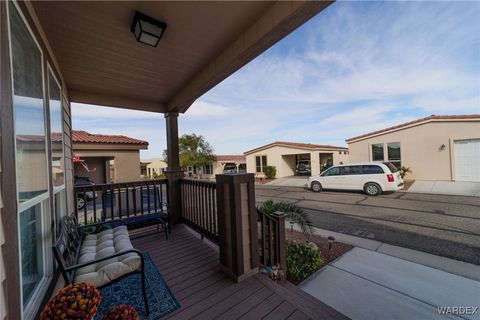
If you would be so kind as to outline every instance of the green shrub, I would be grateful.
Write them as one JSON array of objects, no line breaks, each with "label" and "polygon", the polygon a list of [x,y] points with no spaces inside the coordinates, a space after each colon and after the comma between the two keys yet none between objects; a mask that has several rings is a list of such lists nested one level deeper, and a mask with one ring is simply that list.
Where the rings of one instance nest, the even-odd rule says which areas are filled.
[{"label": "green shrub", "polygon": [[275,178],[276,174],[276,168],[273,166],[267,166],[264,168],[264,172],[267,178],[271,179]]},{"label": "green shrub", "polygon": [[287,277],[294,282],[298,283],[309,277],[323,265],[323,261],[320,256],[318,248],[311,247],[305,244],[301,244],[297,241],[294,240],[288,245],[287,250],[286,264],[287,266]]}]

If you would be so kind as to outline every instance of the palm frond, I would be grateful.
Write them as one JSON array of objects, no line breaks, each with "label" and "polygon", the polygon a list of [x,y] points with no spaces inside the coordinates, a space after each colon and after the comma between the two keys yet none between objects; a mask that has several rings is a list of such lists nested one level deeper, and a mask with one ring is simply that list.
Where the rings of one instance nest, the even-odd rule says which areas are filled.
[{"label": "palm frond", "polygon": [[303,209],[292,203],[284,202],[286,201],[275,202],[272,200],[267,200],[258,207],[257,206],[258,210],[266,214],[270,215],[277,211],[285,212],[287,220],[296,223],[300,227],[303,233],[311,234],[313,225],[312,224],[309,213],[305,212]]}]

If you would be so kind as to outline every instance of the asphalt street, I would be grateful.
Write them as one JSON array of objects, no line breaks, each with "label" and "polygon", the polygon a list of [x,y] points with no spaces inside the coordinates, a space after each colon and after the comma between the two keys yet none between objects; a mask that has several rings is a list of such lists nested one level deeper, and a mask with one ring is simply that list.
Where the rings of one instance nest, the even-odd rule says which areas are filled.
[{"label": "asphalt street", "polygon": [[268,199],[291,202],[296,204],[309,212],[314,226],[320,228],[374,240],[480,265],[480,197],[453,196],[400,192],[385,194],[375,197],[371,197],[359,192],[346,192],[326,191],[315,193],[303,188],[256,185],[256,200],[258,205]]}]

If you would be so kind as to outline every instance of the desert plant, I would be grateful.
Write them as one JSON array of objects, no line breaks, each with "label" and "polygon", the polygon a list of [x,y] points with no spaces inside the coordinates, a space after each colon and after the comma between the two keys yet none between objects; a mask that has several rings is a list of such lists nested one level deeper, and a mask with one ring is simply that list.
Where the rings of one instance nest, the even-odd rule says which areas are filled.
[{"label": "desert plant", "polygon": [[404,179],[407,174],[408,173],[412,173],[412,169],[411,171],[410,167],[401,166],[399,171],[400,173],[401,178]]},{"label": "desert plant", "polygon": [[287,220],[291,221],[299,225],[303,233],[312,233],[312,223],[309,214],[299,207],[294,204],[285,202],[284,201],[276,202],[272,200],[267,200],[258,207],[258,210],[266,214],[272,214],[277,211],[285,212]]},{"label": "desert plant", "polygon": [[269,179],[271,179],[275,178],[276,174],[276,168],[273,166],[266,166],[264,169],[265,176]]},{"label": "desert plant", "polygon": [[294,240],[288,245],[287,250],[286,261],[287,273],[287,277],[294,282],[300,282],[307,278],[321,267],[322,264],[324,263],[320,256],[318,248],[299,243],[298,241]]}]

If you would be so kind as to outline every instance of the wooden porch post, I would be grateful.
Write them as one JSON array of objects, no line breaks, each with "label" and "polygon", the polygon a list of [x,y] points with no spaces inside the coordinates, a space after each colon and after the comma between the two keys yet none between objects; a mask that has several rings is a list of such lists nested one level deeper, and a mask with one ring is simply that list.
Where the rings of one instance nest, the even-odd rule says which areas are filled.
[{"label": "wooden porch post", "polygon": [[257,213],[255,203],[254,174],[249,173],[247,174],[224,174],[216,175],[217,189],[217,205],[219,236],[220,258],[221,267],[222,271],[235,281],[239,282],[258,272],[258,246]]},{"label": "wooden porch post", "polygon": [[183,178],[184,174],[180,167],[179,160],[178,128],[178,113],[165,113],[166,125],[167,149],[167,159],[168,167],[166,173],[168,181],[168,200],[170,208],[171,219],[171,223],[175,224],[179,222],[181,218],[181,200],[180,179]]}]

